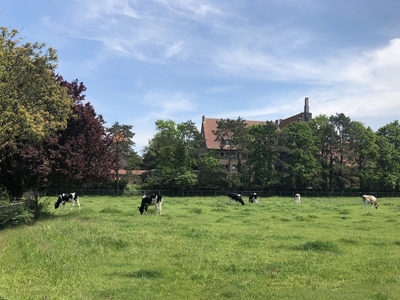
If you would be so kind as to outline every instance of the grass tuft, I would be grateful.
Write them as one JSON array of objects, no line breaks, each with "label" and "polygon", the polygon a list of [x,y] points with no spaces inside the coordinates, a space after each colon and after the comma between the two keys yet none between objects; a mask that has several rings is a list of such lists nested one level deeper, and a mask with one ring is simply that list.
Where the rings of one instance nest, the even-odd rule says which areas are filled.
[{"label": "grass tuft", "polygon": [[112,214],[123,213],[123,211],[117,208],[107,207],[109,208],[105,208],[100,211],[100,213],[110,213]]},{"label": "grass tuft", "polygon": [[319,240],[315,241],[307,242],[306,243],[293,247],[297,250],[307,251],[326,252],[330,252],[337,253],[338,249],[337,245],[332,242],[328,241],[324,241]]},{"label": "grass tuft", "polygon": [[142,269],[137,271],[132,272],[128,272],[123,276],[130,278],[151,279],[162,278],[162,272],[157,270],[148,270]]}]

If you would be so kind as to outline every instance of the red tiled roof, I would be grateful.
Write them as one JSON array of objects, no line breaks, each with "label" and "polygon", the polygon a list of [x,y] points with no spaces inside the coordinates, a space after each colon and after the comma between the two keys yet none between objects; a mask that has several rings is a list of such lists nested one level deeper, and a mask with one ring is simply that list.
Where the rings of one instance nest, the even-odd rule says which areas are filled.
[{"label": "red tiled roof", "polygon": [[[146,172],[148,172],[148,170],[133,170],[132,169],[131,174],[136,175],[141,175]],[[118,172],[119,175],[126,175],[127,173],[128,172],[124,169],[119,169]],[[110,173],[113,175],[115,175],[115,171],[114,170],[110,170]]]},{"label": "red tiled roof", "polygon": [[[210,118],[205,118],[203,115],[202,126],[201,130],[204,135],[203,137],[205,140],[205,149],[220,149],[220,142],[215,141],[216,136],[212,133],[217,129],[217,121],[219,121],[222,119]],[[304,119],[303,112],[298,114],[294,115],[285,119],[278,120],[276,122],[278,130],[282,129],[290,123],[298,121]],[[245,123],[247,123],[247,126],[251,126],[261,124],[265,124],[267,121],[259,121],[245,120]],[[312,114],[310,112],[308,117],[312,118]]]},{"label": "red tiled roof", "polygon": [[[217,129],[217,121],[220,121],[222,119],[210,118],[206,118],[203,115],[202,120],[202,125],[201,130],[202,136],[205,140],[205,149],[220,149],[220,142],[215,141],[216,136],[212,133]],[[277,129],[282,129],[290,123],[299,121],[303,121],[307,122],[312,119],[312,114],[309,110],[308,104],[309,98],[306,96],[305,101],[304,112],[294,115],[285,119],[276,120],[275,123],[277,125]],[[257,121],[245,120],[245,124],[246,122],[248,127],[249,126],[260,124],[265,124],[267,121]]]},{"label": "red tiled roof", "polygon": [[[215,141],[216,136],[212,133],[217,129],[217,121],[219,121],[222,119],[211,118],[207,118],[203,117],[202,124],[201,132],[205,135],[203,137],[205,140],[206,148],[209,149],[220,149],[220,143],[221,142]],[[267,122],[265,121],[256,121],[246,120],[247,126],[250,126],[260,124],[264,124]]]}]

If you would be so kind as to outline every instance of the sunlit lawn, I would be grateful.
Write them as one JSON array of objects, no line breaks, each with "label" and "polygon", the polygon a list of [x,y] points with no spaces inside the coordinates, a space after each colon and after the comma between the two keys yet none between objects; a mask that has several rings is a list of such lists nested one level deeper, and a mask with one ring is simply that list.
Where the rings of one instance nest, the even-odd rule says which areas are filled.
[{"label": "sunlit lawn", "polygon": [[261,198],[258,205],[229,204],[227,197],[165,198],[162,216],[154,216],[154,207],[149,208],[149,215],[140,215],[137,209],[140,203],[140,197],[102,197],[81,197],[82,210],[75,208],[71,211],[68,204],[64,210],[54,211],[54,216],[39,221],[31,226],[22,226],[0,231],[0,299],[292,299],[400,299],[400,202],[398,198],[380,198],[378,210],[361,208],[361,198],[302,198],[302,206],[297,206],[292,198]]}]

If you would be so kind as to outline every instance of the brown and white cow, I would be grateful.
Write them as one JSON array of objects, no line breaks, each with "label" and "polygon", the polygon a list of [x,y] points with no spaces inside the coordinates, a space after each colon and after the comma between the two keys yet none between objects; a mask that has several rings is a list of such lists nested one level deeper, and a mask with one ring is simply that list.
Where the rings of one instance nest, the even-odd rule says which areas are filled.
[{"label": "brown and white cow", "polygon": [[362,198],[362,205],[364,208],[364,204],[365,205],[367,209],[370,203],[373,207],[374,205],[377,210],[378,207],[377,198],[372,195],[363,195]]}]

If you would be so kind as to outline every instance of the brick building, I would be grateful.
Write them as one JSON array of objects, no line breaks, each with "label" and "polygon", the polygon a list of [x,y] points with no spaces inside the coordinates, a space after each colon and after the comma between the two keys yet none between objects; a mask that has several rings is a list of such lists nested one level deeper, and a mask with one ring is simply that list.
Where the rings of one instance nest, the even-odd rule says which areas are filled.
[{"label": "brick building", "polygon": [[[216,137],[213,133],[217,128],[217,121],[220,121],[222,119],[212,118],[207,118],[203,115],[202,119],[201,132],[201,136],[204,141],[201,145],[201,151],[205,153],[211,150],[214,150],[218,153],[220,162],[224,165],[228,167],[228,146],[223,145],[219,142],[215,141]],[[285,119],[280,119],[275,121],[278,130],[280,130],[290,123],[295,122],[309,122],[312,118],[312,114],[309,110],[309,98],[305,98],[304,110],[297,114],[289,117]],[[266,124],[266,121],[262,121],[246,120],[247,126],[262,124]],[[231,161],[231,165],[232,171],[236,169],[235,161]],[[247,158],[243,157],[244,161]]]}]

